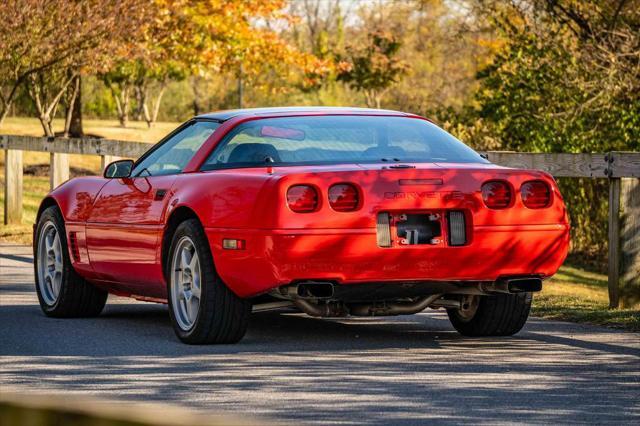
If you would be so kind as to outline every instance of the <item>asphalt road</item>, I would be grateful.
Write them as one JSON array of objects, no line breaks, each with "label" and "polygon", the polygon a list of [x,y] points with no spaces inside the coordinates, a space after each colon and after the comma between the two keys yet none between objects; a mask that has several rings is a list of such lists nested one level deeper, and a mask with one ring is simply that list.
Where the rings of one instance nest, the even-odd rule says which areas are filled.
[{"label": "asphalt road", "polygon": [[323,424],[423,424],[431,420],[446,423],[617,423],[640,424],[640,335],[595,327],[532,319],[516,337],[472,339],[456,335],[444,314],[433,311],[414,316],[374,319],[322,320],[291,313],[255,313],[246,338],[237,345],[192,347],[179,343],[172,332],[166,307],[112,297],[100,318],[64,320],[46,318],[40,311],[34,291],[30,248],[0,245],[0,389],[110,398],[129,403],[140,401],[161,401],[205,411],[247,414],[271,420]]}]

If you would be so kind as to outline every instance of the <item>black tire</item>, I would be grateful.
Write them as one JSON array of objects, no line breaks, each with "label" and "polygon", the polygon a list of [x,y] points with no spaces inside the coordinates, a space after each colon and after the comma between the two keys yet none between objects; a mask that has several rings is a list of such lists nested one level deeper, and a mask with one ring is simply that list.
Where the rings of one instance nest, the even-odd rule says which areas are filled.
[{"label": "black tire", "polygon": [[[214,344],[235,343],[241,340],[246,332],[251,312],[251,302],[236,295],[229,289],[217,274],[207,237],[202,227],[197,219],[188,219],[179,224],[173,236],[166,264],[166,275],[169,309],[172,324],[177,337],[183,342],[189,344]],[[196,318],[190,328],[184,330],[176,317],[176,302],[172,286],[172,282],[176,276],[172,270],[175,254],[179,243],[184,237],[188,237],[197,253],[200,267],[200,296]]]},{"label": "black tire", "polygon": [[[108,292],[94,286],[76,273],[70,261],[64,221],[62,215],[57,206],[51,206],[44,210],[39,219],[34,237],[33,247],[34,251],[34,271],[36,291],[42,311],[48,316],[60,318],[83,317],[94,317],[100,314],[106,303]],[[45,224],[49,230],[53,224],[58,235],[61,248],[60,258],[61,264],[61,271],[57,273],[60,278],[60,284],[58,293],[56,297],[46,296],[42,293],[46,291],[46,282],[42,280],[39,271],[39,246]]]},{"label": "black tire", "polygon": [[532,301],[532,293],[519,293],[517,294],[499,294],[487,296],[473,296],[468,299],[470,306],[465,312],[457,309],[448,309],[447,313],[452,324],[459,333],[466,336],[511,336],[520,331],[526,322],[529,314]]}]

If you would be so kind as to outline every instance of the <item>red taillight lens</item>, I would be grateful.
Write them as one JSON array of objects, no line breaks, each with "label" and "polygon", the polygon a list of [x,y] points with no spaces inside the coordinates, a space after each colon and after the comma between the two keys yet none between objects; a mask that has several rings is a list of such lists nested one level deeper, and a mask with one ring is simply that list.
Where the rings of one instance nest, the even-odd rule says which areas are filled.
[{"label": "red taillight lens", "polygon": [[335,184],[330,187],[328,196],[330,205],[335,211],[344,212],[353,211],[357,209],[359,205],[359,193],[355,186],[351,184]]},{"label": "red taillight lens", "polygon": [[511,204],[512,194],[510,186],[505,181],[488,181],[482,185],[482,194],[483,200],[486,206],[492,209],[502,209],[506,208]]},{"label": "red taillight lens", "polygon": [[521,187],[521,195],[524,205],[529,208],[534,209],[544,208],[549,206],[551,199],[551,190],[546,182],[537,180],[535,181],[529,181],[524,183]]},{"label": "red taillight lens", "polygon": [[305,185],[294,185],[289,188],[287,192],[287,202],[290,209],[295,212],[302,213],[314,212],[318,206],[318,194],[316,190],[313,186]]}]

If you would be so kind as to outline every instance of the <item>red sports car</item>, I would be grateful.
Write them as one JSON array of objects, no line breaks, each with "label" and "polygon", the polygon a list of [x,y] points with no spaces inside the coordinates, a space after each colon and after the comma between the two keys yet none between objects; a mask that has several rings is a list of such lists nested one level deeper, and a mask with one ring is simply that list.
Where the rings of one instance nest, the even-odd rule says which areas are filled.
[{"label": "red sports car", "polygon": [[184,123],[136,161],[120,160],[107,166],[102,177],[74,178],[52,191],[41,203],[34,232],[36,288],[42,310],[51,317],[97,316],[104,307],[108,293],[168,304],[175,333],[183,342],[196,344],[237,342],[244,336],[251,310],[290,307],[317,317],[411,315],[429,308],[445,308],[454,327],[465,336],[511,335],[521,330],[529,313],[533,292],[541,290],[542,280],[554,274],[568,254],[569,228],[565,206],[554,179],[545,172],[504,168],[493,164],[425,118],[401,112],[348,108],[278,108],[234,110],[202,115]]}]

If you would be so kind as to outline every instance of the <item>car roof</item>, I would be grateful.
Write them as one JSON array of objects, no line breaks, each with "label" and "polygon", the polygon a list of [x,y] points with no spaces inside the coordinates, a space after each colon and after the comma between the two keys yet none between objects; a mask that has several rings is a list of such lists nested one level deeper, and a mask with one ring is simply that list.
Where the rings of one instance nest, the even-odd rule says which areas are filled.
[{"label": "car roof", "polygon": [[414,116],[412,114],[391,110],[345,107],[271,107],[267,108],[250,108],[218,111],[199,115],[195,119],[211,119],[225,121],[236,117],[257,116],[261,115],[276,116],[281,115],[310,113],[311,114],[320,113],[344,115],[386,115],[409,116]]}]

